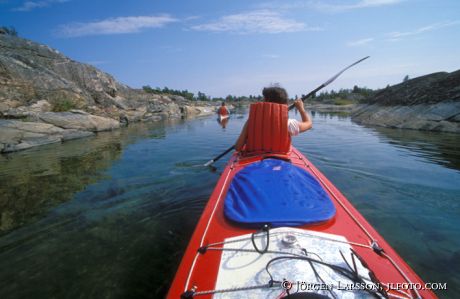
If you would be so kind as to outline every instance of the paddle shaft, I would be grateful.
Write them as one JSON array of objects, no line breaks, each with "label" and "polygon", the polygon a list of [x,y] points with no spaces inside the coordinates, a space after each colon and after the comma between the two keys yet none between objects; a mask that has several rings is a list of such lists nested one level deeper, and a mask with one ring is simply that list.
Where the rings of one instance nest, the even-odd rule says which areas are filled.
[{"label": "paddle shaft", "polygon": [[[344,72],[355,65],[365,60],[371,56],[367,56],[359,60],[348,66],[335,75],[325,82],[306,95],[302,96],[301,100],[304,101],[308,98],[312,96],[317,92],[331,83],[337,78]],[[234,144],[232,146],[222,153],[204,164],[204,166],[209,166],[224,156],[235,148]],[[288,111],[293,109],[296,106],[293,104],[289,106]]]},{"label": "paddle shaft", "polygon": [[209,166],[224,156],[235,148],[235,147],[233,144],[232,146],[222,153],[209,161],[208,162],[203,165],[205,166]]},{"label": "paddle shaft", "polygon": [[[343,69],[325,82],[309,93],[301,98],[302,101],[304,101],[308,98],[312,96],[317,92],[331,83],[336,79],[344,72],[350,68],[363,61],[369,58],[371,56],[367,56],[357,61]],[[288,109],[288,110],[292,110],[295,106],[294,104],[291,104]]]},{"label": "paddle shaft", "polygon": [[[322,84],[322,85],[318,87],[314,90],[309,93],[301,98],[302,101],[304,101],[308,98],[312,96],[317,92],[326,86],[327,85]],[[288,111],[292,110],[295,106],[296,105],[292,104],[288,107]]]}]

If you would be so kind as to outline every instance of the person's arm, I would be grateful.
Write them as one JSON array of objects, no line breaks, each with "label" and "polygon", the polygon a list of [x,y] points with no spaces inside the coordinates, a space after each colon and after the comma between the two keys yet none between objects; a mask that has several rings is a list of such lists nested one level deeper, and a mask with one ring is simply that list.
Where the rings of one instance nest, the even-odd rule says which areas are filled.
[{"label": "person's arm", "polygon": [[312,121],[308,114],[307,113],[304,108],[304,104],[302,100],[300,99],[296,99],[295,103],[294,103],[296,108],[299,112],[301,116],[302,120],[302,122],[298,122],[299,124],[299,132],[301,133],[306,131],[312,128]]},{"label": "person's arm", "polygon": [[235,148],[237,151],[241,151],[242,147],[245,145],[247,137],[247,121],[244,125],[239,137],[237,140],[237,141],[235,144]]}]

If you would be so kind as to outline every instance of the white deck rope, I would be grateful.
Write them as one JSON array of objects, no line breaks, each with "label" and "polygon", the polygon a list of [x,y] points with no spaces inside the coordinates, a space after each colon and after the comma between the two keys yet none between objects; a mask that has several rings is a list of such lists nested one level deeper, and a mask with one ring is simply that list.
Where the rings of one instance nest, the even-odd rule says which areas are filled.
[{"label": "white deck rope", "polygon": [[[400,269],[399,265],[397,265],[391,257],[384,252],[381,253],[393,264],[393,265],[403,276],[408,282],[412,284],[412,282],[410,280],[402,270],[403,269]],[[417,298],[422,298],[419,293],[417,289],[415,287],[413,290],[416,294]]]},{"label": "white deck rope", "polygon": [[[371,249],[373,248],[370,245],[358,243],[356,242],[344,241],[324,236],[320,236],[313,234],[309,234],[307,230],[306,230],[301,233],[299,232],[290,232],[295,235],[304,236],[306,235],[310,237],[315,238],[322,239],[334,242],[348,244]],[[249,237],[245,238],[239,238],[234,240],[230,240],[213,243],[207,244],[208,248],[211,247],[215,247],[221,245],[233,243],[238,242],[251,240],[252,237]],[[271,231],[270,236],[274,236],[279,235],[285,233],[283,232],[272,232]],[[256,238],[260,238],[259,237],[263,238],[267,237],[264,235],[255,235]]]},{"label": "white deck rope", "polygon": [[[228,172],[221,189],[217,200],[215,205],[209,218],[204,232],[200,242],[200,246],[198,247],[202,247],[207,233],[211,222],[219,204],[224,190],[231,172],[233,171],[234,167],[233,168],[234,162],[235,161],[233,161],[229,171]],[[188,274],[187,279],[185,285],[184,292],[188,290],[189,285],[192,274],[197,261],[198,257],[201,253],[197,252],[194,259]]]}]

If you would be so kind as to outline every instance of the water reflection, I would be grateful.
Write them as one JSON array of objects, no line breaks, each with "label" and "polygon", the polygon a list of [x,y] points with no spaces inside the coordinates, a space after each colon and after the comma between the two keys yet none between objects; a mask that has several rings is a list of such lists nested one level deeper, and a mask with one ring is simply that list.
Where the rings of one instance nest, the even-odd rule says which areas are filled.
[{"label": "water reflection", "polygon": [[421,157],[425,158],[435,163],[440,164],[453,169],[460,169],[460,137],[456,134],[433,132],[428,132],[413,130],[394,129],[379,127],[375,127],[374,130],[386,138],[388,142],[398,147],[410,150],[416,153]]},{"label": "water reflection", "polygon": [[[1,186],[9,192],[8,198],[2,196],[2,201],[18,220],[0,236],[0,298],[127,298],[158,298],[165,294],[186,244],[218,175],[203,167],[199,157],[209,157],[216,146],[209,146],[208,138],[214,134],[210,129],[205,139],[195,138],[208,128],[204,120],[193,122],[173,122],[154,124],[139,124],[117,131],[99,134],[96,138],[77,140],[59,145],[52,145],[1,157],[1,177],[14,176]],[[9,204],[18,194],[8,188],[21,176],[28,178],[14,187],[24,191],[21,209],[10,208]],[[40,190],[31,200],[30,190]],[[26,167],[35,160],[40,161],[33,167]],[[15,173],[15,169],[22,169],[21,175]]]},{"label": "water reflection", "polygon": [[321,118],[326,119],[331,119],[348,120],[350,116],[350,113],[345,111],[329,112],[325,113],[323,112],[311,111],[311,113],[313,117],[321,119]]},{"label": "water reflection", "polygon": [[[87,185],[102,179],[107,175],[103,171],[111,166],[114,161],[120,158],[123,147],[139,138],[165,138],[164,123],[157,126],[153,131],[151,127],[141,125],[111,132],[103,132],[94,137],[66,142],[62,144],[53,144],[21,152],[4,155],[0,155],[0,235],[38,218],[49,209],[72,198],[75,193],[84,189]],[[109,194],[118,191],[110,189]]]}]

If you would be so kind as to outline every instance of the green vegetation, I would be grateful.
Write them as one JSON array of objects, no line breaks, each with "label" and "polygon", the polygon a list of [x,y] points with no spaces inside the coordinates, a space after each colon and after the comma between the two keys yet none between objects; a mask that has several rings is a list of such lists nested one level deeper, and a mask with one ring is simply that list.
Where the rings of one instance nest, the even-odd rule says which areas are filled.
[{"label": "green vegetation", "polygon": [[356,103],[355,101],[348,99],[344,99],[338,98],[334,100],[334,105],[347,105]]},{"label": "green vegetation", "polygon": [[[338,91],[330,90],[332,91],[322,92],[308,101],[315,103],[331,104],[336,105],[345,105],[365,102],[367,98],[368,98],[375,94],[378,90],[374,90],[364,87],[353,86],[353,89],[341,89]],[[157,94],[176,95],[181,96],[190,101],[207,101],[228,102],[236,104],[240,103],[261,101],[263,97],[261,95],[255,96],[251,95],[247,96],[239,96],[229,95],[224,98],[222,97],[211,97],[202,92],[198,92],[197,95],[187,90],[177,90],[166,87],[162,88],[157,87],[153,88],[148,85],[143,87],[143,90],[148,93]]]},{"label": "green vegetation", "polygon": [[0,26],[0,34],[4,34],[14,36],[18,36],[18,34],[15,28],[11,26],[9,27],[4,26]]},{"label": "green vegetation", "polygon": [[196,100],[193,93],[192,93],[187,90],[181,90],[183,91],[171,89],[167,87],[165,87],[162,89],[158,87],[154,88],[153,88],[148,85],[142,87],[145,92],[155,94],[168,94],[181,96],[189,100]]},{"label": "green vegetation", "polygon": [[262,96],[255,96],[251,95],[247,96],[241,96],[237,97],[237,96],[228,95],[225,99],[223,98],[214,98],[215,100],[222,101],[237,102],[254,101],[254,102],[263,100],[262,99]]},{"label": "green vegetation", "polygon": [[193,101],[224,101],[233,102],[254,101],[258,101],[262,99],[262,96],[242,96],[236,97],[238,96],[229,95],[225,98],[219,97],[215,97],[211,98],[211,97],[202,92],[198,92],[195,97],[195,94],[186,90],[179,90],[171,89],[167,87],[162,88],[158,87],[154,88],[148,85],[142,87],[143,90],[148,93],[161,95],[162,94],[176,95],[181,96],[188,100]]},{"label": "green vegetation", "polygon": [[341,89],[338,91],[330,90],[332,91],[322,92],[313,98],[312,102],[327,104],[341,105],[345,105],[365,102],[366,99],[376,93],[376,91],[365,87],[359,87],[355,85],[353,89]]},{"label": "green vegetation", "polygon": [[63,100],[54,102],[52,105],[52,111],[55,112],[62,112],[69,111],[69,110],[77,108],[75,104],[70,100],[66,99]]}]

